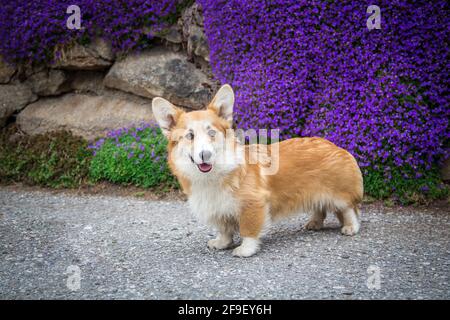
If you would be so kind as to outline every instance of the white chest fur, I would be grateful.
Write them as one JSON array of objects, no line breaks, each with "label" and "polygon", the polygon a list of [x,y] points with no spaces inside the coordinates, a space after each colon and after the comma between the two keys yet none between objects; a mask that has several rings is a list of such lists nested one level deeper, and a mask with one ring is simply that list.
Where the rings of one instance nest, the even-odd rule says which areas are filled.
[{"label": "white chest fur", "polygon": [[239,202],[232,194],[231,190],[223,188],[217,181],[210,181],[210,183],[205,182],[192,184],[191,187],[191,194],[188,200],[188,202],[193,213],[204,223],[211,224],[215,224],[215,221],[220,220],[227,217],[232,218],[237,216],[239,212]]}]

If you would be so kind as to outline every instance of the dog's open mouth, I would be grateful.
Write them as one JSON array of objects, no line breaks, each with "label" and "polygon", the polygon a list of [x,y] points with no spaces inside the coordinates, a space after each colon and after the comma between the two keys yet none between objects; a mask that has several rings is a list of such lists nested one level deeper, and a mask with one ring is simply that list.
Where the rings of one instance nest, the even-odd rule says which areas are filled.
[{"label": "dog's open mouth", "polygon": [[209,172],[212,168],[212,165],[211,164],[203,163],[201,164],[197,164],[198,167],[201,172],[205,173]]},{"label": "dog's open mouth", "polygon": [[191,155],[190,158],[192,162],[192,163],[196,164],[198,168],[201,172],[206,173],[210,171],[211,171],[212,167],[212,165],[207,163],[203,163],[199,164],[195,163],[195,162]]}]

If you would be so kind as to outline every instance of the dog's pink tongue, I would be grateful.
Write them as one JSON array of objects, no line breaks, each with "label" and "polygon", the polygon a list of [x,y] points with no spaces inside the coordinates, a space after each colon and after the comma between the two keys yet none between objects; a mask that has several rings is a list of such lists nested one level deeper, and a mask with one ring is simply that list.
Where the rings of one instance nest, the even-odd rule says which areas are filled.
[{"label": "dog's pink tongue", "polygon": [[200,171],[205,172],[209,172],[211,170],[212,166],[211,164],[203,163],[201,164],[199,164],[198,167]]}]

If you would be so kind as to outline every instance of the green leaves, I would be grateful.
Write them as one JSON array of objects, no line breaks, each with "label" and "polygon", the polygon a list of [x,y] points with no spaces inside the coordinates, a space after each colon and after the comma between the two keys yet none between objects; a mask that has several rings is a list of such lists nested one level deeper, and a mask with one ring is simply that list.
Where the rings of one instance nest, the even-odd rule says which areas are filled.
[{"label": "green leaves", "polygon": [[146,188],[167,188],[172,189],[177,187],[176,180],[170,172],[168,167],[166,151],[167,142],[158,128],[147,126],[128,129],[121,129],[111,132],[105,140],[100,143],[93,144],[90,148],[94,150],[94,156],[90,166],[90,176],[94,181],[105,180],[115,183],[124,184],[130,184]]},{"label": "green leaves", "polygon": [[[449,195],[449,189],[440,179],[438,167],[436,166],[424,174],[415,173],[411,168],[396,168],[391,172],[387,174],[384,171],[371,168],[364,170],[364,188],[365,194],[378,199],[390,199],[394,200],[398,203],[405,205],[410,204],[424,204],[432,200],[441,199]],[[405,174],[406,171],[410,174]]]},{"label": "green leaves", "polygon": [[10,130],[5,130],[0,133],[0,182],[14,182],[21,181],[29,184],[60,188],[69,188],[76,187],[83,183],[87,176],[91,156],[87,149],[87,142],[81,138],[72,136],[69,132],[55,132],[42,135],[38,135],[33,137],[20,135]]}]

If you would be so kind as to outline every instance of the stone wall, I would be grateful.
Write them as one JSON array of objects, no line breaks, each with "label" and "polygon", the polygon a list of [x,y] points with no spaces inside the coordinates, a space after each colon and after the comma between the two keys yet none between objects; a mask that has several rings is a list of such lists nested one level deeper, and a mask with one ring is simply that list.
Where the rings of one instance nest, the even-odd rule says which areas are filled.
[{"label": "stone wall", "polygon": [[183,11],[177,23],[154,39],[151,49],[133,53],[123,57],[116,57],[109,44],[101,39],[94,39],[90,44],[83,46],[76,44],[64,49],[60,57],[53,64],[29,67],[22,66],[12,67],[0,60],[0,128],[15,121],[20,129],[26,133],[35,134],[62,129],[70,130],[75,134],[91,139],[104,135],[107,130],[153,120],[150,101],[156,96],[162,96],[177,105],[189,109],[199,109],[208,103],[218,86],[212,79],[209,63],[209,50],[203,30],[203,21],[200,7],[196,3]]}]

